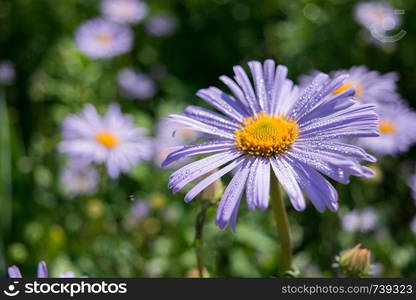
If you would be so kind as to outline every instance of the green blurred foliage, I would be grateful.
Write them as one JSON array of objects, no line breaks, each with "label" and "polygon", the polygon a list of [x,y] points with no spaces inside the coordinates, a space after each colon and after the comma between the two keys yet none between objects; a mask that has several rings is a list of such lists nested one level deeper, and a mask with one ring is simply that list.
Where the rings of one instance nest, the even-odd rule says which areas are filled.
[{"label": "green blurred foliage", "polygon": [[[59,175],[65,164],[65,158],[57,152],[61,121],[69,114],[79,112],[85,103],[93,103],[102,112],[110,102],[118,101],[124,111],[134,115],[137,124],[146,127],[153,136],[156,122],[167,113],[177,111],[189,104],[203,104],[194,95],[197,89],[219,84],[217,76],[231,73],[233,65],[270,58],[288,66],[292,80],[312,69],[329,71],[363,64],[382,72],[396,71],[400,73],[399,91],[415,108],[416,80],[415,72],[416,20],[415,0],[392,0],[393,6],[405,10],[403,28],[408,32],[404,38],[386,49],[364,41],[361,34],[362,30],[353,20],[354,1],[328,0],[307,1],[247,0],[148,0],[152,14],[162,11],[173,14],[178,21],[178,31],[170,37],[158,38],[147,35],[142,24],[135,25],[135,49],[130,53],[109,61],[91,60],[78,52],[74,43],[74,32],[79,24],[99,14],[99,0],[1,0],[0,5],[0,58],[12,60],[17,68],[17,83],[6,90],[10,131],[5,134],[5,117],[1,119],[0,155],[2,176],[2,204],[6,205],[7,195],[3,187],[7,162],[12,168],[12,215],[5,208],[0,212],[2,221],[11,216],[11,224],[1,222],[0,273],[6,274],[5,265],[19,264],[24,274],[33,276],[38,260],[46,260],[53,276],[72,269],[78,275],[105,277],[184,276],[196,265],[193,250],[194,224],[199,205],[182,203],[183,192],[173,196],[166,187],[170,171],[163,170],[150,163],[139,166],[116,181],[104,179],[98,194],[70,199],[63,193]],[[339,213],[319,213],[310,205],[302,214],[288,207],[295,247],[295,266],[302,276],[338,276],[331,266],[336,254],[359,243],[372,251],[375,261],[383,265],[383,276],[416,276],[415,237],[408,224],[416,213],[402,168],[403,164],[412,166],[415,149],[399,157],[386,157],[378,163],[380,178],[376,180],[353,179],[349,186],[336,185],[340,195],[341,207]],[[280,257],[273,220],[269,211],[249,212],[242,204],[236,233],[219,231],[213,224],[215,209],[210,208],[205,237],[206,267],[212,276],[275,276]],[[158,82],[158,92],[154,99],[138,102],[123,99],[116,85],[116,74],[121,67],[131,66],[148,72],[154,64],[166,65],[167,76]],[[372,205],[381,217],[376,229],[366,234],[345,232],[340,225],[340,216],[351,209]],[[152,213],[140,223],[130,221],[131,196],[150,203]],[[4,159],[10,151],[11,159]]]}]

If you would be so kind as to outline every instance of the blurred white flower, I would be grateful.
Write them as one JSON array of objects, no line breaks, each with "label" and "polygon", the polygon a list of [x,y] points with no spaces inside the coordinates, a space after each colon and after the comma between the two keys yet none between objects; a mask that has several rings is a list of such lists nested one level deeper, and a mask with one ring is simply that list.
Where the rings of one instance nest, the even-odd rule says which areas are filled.
[{"label": "blurred white flower", "polygon": [[350,232],[361,232],[365,233],[370,231],[374,229],[376,225],[378,220],[378,216],[375,209],[371,207],[367,207],[363,209],[357,209],[347,213],[342,217],[341,221],[343,229]]},{"label": "blurred white flower", "polygon": [[151,98],[155,95],[156,91],[156,87],[155,83],[152,78],[147,75],[134,70],[130,68],[125,68],[119,71],[117,78],[118,82],[123,94],[128,98],[142,100]]},{"label": "blurred white flower", "polygon": [[70,197],[74,197],[80,195],[90,195],[96,193],[100,177],[98,171],[91,167],[75,162],[70,162],[68,166],[62,171],[60,178],[62,187],[66,194]]},{"label": "blurred white flower", "polygon": [[147,4],[142,1],[136,0],[102,0],[101,11],[105,17],[114,22],[121,23],[127,23],[134,24],[139,22],[145,18],[148,12],[148,8]]}]

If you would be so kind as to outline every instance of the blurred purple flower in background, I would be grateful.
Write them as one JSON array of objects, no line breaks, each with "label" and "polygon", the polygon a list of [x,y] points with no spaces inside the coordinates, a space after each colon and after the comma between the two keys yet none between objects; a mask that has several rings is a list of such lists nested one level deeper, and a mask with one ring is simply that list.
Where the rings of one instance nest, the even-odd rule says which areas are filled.
[{"label": "blurred purple flower in background", "polygon": [[77,30],[75,39],[78,49],[87,56],[91,58],[111,58],[128,52],[132,49],[134,36],[132,31],[129,27],[99,18],[95,18],[87,21],[80,26]]},{"label": "blurred purple flower in background", "polygon": [[396,92],[396,83],[398,79],[398,74],[393,72],[384,74],[381,74],[376,71],[369,71],[367,67],[363,66],[355,66],[347,70],[341,70],[331,73],[331,77],[336,77],[347,73],[349,76],[345,81],[343,85],[332,93],[335,95],[350,88],[354,88],[356,92],[354,97],[356,98],[364,103],[376,103],[393,102],[398,101],[400,97]]},{"label": "blurred purple flower in background", "polygon": [[156,91],[156,85],[153,79],[149,76],[143,73],[141,73],[130,68],[125,68],[120,70],[117,76],[117,80],[123,94],[128,98],[134,99],[138,99],[142,100],[151,98],[155,95]]},{"label": "blurred purple flower in background", "polygon": [[139,22],[145,18],[148,12],[148,8],[147,4],[142,1],[138,0],[103,0],[101,6],[101,11],[104,16],[110,20],[114,22],[125,24],[134,24]]},{"label": "blurred purple flower in background", "polygon": [[[155,141],[155,154],[154,158],[156,165],[161,166],[163,162],[170,153],[178,149],[184,145],[193,142],[197,136],[197,132],[193,131],[167,119],[163,119],[157,123],[157,135]],[[177,167],[185,163],[191,161],[188,159],[178,163],[174,163],[169,167]]]},{"label": "blurred purple flower in background", "polygon": [[377,213],[375,209],[371,207],[367,207],[363,209],[356,209],[349,212],[342,216],[341,220],[343,229],[350,232],[361,232],[365,233],[370,231],[374,229],[378,221],[378,217]]},{"label": "blurred purple flower in background", "polygon": [[404,104],[400,102],[395,103],[380,105],[376,108],[380,118],[379,123],[380,136],[376,138],[361,138],[357,140],[358,145],[379,155],[398,154],[408,150],[410,146],[416,142],[416,131],[413,129],[416,123],[416,112],[412,111]]},{"label": "blurred purple flower in background", "polygon": [[135,126],[131,115],[123,115],[118,104],[112,104],[108,109],[106,113],[102,118],[97,112],[94,106],[87,104],[81,114],[77,115],[71,115],[64,120],[62,128],[63,141],[60,143],[59,148],[61,152],[66,154],[73,159],[83,162],[93,163],[105,163],[108,173],[113,178],[118,177],[121,172],[127,172],[133,167],[141,161],[150,159],[152,154],[152,142],[145,134],[145,130]]},{"label": "blurred purple flower in background", "polygon": [[175,18],[168,14],[164,13],[151,17],[153,18],[150,18],[146,25],[146,31],[151,35],[159,37],[167,36],[172,34],[176,29],[177,23]]},{"label": "blurred purple flower in background", "polygon": [[140,222],[146,218],[149,214],[150,212],[150,208],[148,203],[144,201],[136,201],[133,205],[132,207],[131,214],[132,219],[136,222]]},{"label": "blurred purple flower in background", "polygon": [[61,180],[62,186],[66,194],[70,197],[74,197],[80,195],[90,195],[96,193],[100,177],[99,172],[95,169],[89,166],[85,166],[85,165],[79,162],[70,162],[68,166],[62,171],[61,176]]},{"label": "blurred purple flower in background", "polygon": [[320,213],[327,208],[335,212],[338,208],[338,196],[334,187],[320,173],[344,184],[349,183],[349,176],[372,177],[375,173],[370,169],[360,165],[360,160],[375,161],[373,157],[360,148],[341,142],[342,138],[378,136],[377,124],[378,118],[373,105],[363,104],[353,100],[354,90],[349,88],[328,100],[327,96],[344,84],[345,76],[330,79],[328,75],[319,73],[299,98],[297,89],[286,77],[288,69],[283,65],[276,66],[274,60],[266,60],[263,65],[256,61],[248,62],[254,82],[254,88],[242,66],[234,66],[235,81],[226,76],[219,77],[230,89],[234,96],[229,95],[214,87],[198,90],[197,95],[222,113],[214,112],[201,107],[189,106],[182,115],[171,115],[170,119],[190,129],[204,133],[208,139],[198,144],[183,147],[170,154],[164,162],[164,166],[186,157],[218,152],[202,159],[184,166],[170,176],[169,187],[176,193],[188,184],[215,169],[229,163],[225,167],[203,179],[186,194],[185,201],[189,202],[213,182],[235,169],[235,174],[224,192],[217,210],[216,223],[222,230],[230,223],[234,231],[241,198],[245,191],[248,208],[252,210],[258,208],[263,210],[267,208],[269,203],[270,175],[272,169],[296,210],[301,211],[307,207],[302,189]]},{"label": "blurred purple flower in background", "polygon": [[[49,276],[46,263],[42,261],[38,263],[37,274],[37,278],[48,278]],[[8,272],[9,278],[22,278],[22,275],[18,267],[14,265],[8,268]],[[73,278],[75,273],[71,272],[67,272],[62,274],[58,277],[65,278]]]},{"label": "blurred purple flower in background", "polygon": [[378,32],[383,33],[390,30],[396,29],[400,26],[401,22],[401,18],[399,14],[396,14],[394,9],[386,2],[360,2],[355,7],[355,12],[354,12],[356,21],[370,31],[374,30]]},{"label": "blurred purple flower in background", "polygon": [[2,61],[0,61],[0,84],[6,85],[10,85],[13,84],[16,76],[16,73],[15,68],[13,62],[6,60]]}]

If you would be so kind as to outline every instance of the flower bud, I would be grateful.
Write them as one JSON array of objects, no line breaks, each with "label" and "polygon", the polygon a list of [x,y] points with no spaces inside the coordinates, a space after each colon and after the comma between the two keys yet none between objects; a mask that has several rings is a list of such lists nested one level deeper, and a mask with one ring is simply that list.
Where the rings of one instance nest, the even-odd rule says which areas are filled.
[{"label": "flower bud", "polygon": [[363,276],[367,274],[371,266],[371,252],[367,249],[361,247],[359,243],[358,245],[351,249],[346,250],[341,252],[339,256],[336,258],[337,262],[337,265],[340,269],[346,276],[353,277],[359,277]]}]

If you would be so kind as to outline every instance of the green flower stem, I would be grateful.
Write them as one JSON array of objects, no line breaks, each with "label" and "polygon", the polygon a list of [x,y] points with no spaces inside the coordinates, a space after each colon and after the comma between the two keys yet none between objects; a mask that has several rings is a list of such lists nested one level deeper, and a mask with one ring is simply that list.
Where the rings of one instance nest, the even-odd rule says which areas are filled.
[{"label": "green flower stem", "polygon": [[4,243],[9,235],[12,218],[12,186],[11,163],[11,136],[10,132],[12,129],[9,125],[8,110],[6,101],[5,92],[2,86],[0,86],[0,143],[1,147],[0,152],[0,226],[0,236],[4,237],[0,240],[0,273],[4,273],[6,269],[4,252],[5,253]]},{"label": "green flower stem", "polygon": [[280,267],[282,276],[287,272],[292,270],[292,252],[291,237],[288,219],[284,203],[280,193],[279,184],[276,179],[271,185],[271,201],[273,213],[276,223],[277,227],[277,231],[281,246],[281,265]]},{"label": "green flower stem", "polygon": [[196,221],[196,228],[194,244],[196,258],[197,264],[197,268],[199,273],[199,277],[202,278],[204,277],[204,265],[203,242],[203,236],[205,225],[206,217],[209,205],[203,202],[201,202],[201,209],[197,216]]}]

